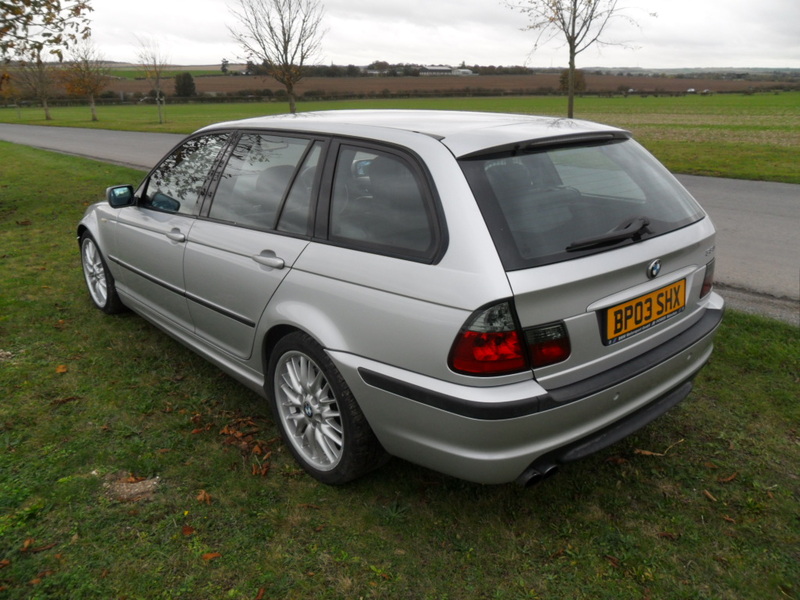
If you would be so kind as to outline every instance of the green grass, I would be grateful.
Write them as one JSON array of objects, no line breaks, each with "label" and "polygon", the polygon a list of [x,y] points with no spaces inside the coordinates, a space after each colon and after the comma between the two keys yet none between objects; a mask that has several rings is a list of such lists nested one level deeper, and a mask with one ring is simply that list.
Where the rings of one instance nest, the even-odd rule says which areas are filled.
[{"label": "green grass", "polygon": [[[631,130],[641,142],[674,172],[735,178],[800,183],[800,171],[797,167],[797,157],[800,152],[800,92],[785,93],[699,95],[676,97],[576,98],[576,117],[610,124]],[[52,108],[53,121],[45,122],[42,109],[0,109],[0,122],[87,127],[160,132],[188,133],[213,122],[286,112],[287,104],[279,102],[235,104],[171,104],[166,107],[167,124],[158,124],[156,107],[149,105],[98,107],[99,122],[91,122],[88,107]],[[449,109],[527,113],[564,116],[566,101],[563,97],[532,97],[511,96],[487,98],[411,98],[308,102],[299,103],[299,111],[365,108]]]},{"label": "green grass", "polygon": [[[223,75],[220,69],[169,69],[162,72],[161,76],[166,79],[173,78],[177,75],[188,71],[193,77],[212,76],[219,76]],[[144,78],[144,70],[140,67],[135,66],[124,68],[114,68],[108,71],[108,75],[112,77],[123,79],[131,79]]]},{"label": "green grass", "polygon": [[[107,185],[138,180],[141,172],[0,142],[0,460],[0,597],[11,599],[189,599],[421,598],[731,599],[800,598],[800,429],[798,328],[731,312],[721,328],[713,361],[700,375],[695,393],[658,422],[604,452],[569,466],[537,488],[471,485],[395,459],[374,475],[342,488],[324,487],[300,472],[280,443],[263,401],[133,314],[109,318],[93,308],[84,289],[74,229],[87,204],[97,200]],[[107,486],[131,476],[159,479],[153,496],[134,502],[117,501]]]}]

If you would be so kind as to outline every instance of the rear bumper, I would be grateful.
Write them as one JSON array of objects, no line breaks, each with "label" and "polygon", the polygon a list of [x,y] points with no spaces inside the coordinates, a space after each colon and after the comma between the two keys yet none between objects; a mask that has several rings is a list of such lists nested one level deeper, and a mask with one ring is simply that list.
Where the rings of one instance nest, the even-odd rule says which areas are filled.
[{"label": "rear bumper", "polygon": [[534,381],[489,388],[477,388],[442,382],[347,355],[332,354],[377,436],[389,453],[463,479],[484,483],[502,483],[512,481],[533,471],[544,472],[559,464],[576,460],[612,444],[647,424],[689,395],[693,378],[711,356],[714,334],[722,319],[722,302],[720,298],[697,323],[665,344],[613,369],[574,384],[546,391]]}]

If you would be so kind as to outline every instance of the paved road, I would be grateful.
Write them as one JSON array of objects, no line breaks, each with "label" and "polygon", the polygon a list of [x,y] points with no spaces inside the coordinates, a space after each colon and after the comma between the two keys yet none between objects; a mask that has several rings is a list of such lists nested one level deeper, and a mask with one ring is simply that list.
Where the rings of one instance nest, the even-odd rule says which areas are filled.
[{"label": "paved road", "polygon": [[[701,203],[710,215],[717,229],[717,264],[716,277],[730,306],[767,314],[796,324],[800,323],[800,185],[689,176],[678,176],[682,183]],[[152,167],[155,161],[182,139],[182,135],[0,124],[0,139],[145,169]]]},{"label": "paved road", "polygon": [[0,140],[6,141],[102,160],[113,163],[144,169],[149,169],[154,166],[154,162],[183,139],[184,135],[118,131],[110,130],[21,125],[0,123]]}]

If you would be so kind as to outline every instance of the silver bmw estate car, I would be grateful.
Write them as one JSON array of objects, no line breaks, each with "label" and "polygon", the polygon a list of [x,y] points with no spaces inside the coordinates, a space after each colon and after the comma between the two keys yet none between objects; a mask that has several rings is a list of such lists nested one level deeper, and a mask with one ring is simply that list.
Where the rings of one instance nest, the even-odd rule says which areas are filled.
[{"label": "silver bmw estate car", "polygon": [[107,314],[132,309],[267,399],[286,446],[305,470],[322,483],[341,484],[365,474],[395,456],[459,478],[482,483],[536,482],[563,465],[610,445],[655,419],[689,395],[694,377],[710,357],[724,302],[713,290],[715,231],[707,215],[670,173],[623,130],[582,121],[507,114],[424,111],[333,111],[250,119],[213,125],[197,131],[162,159],[139,185],[109,187],[106,201],[89,207],[77,230],[85,279],[92,302]]}]

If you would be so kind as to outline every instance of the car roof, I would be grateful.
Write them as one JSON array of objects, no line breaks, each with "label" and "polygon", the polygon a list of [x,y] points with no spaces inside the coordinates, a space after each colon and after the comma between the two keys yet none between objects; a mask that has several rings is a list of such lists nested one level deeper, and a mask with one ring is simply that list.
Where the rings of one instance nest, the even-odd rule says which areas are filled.
[{"label": "car roof", "polygon": [[397,131],[432,137],[441,141],[457,158],[493,150],[571,140],[619,137],[630,137],[626,131],[608,126],[581,120],[520,114],[430,110],[336,110],[267,116],[215,124],[200,131],[231,128],[244,129],[284,130],[323,134],[342,135],[389,141]]}]

